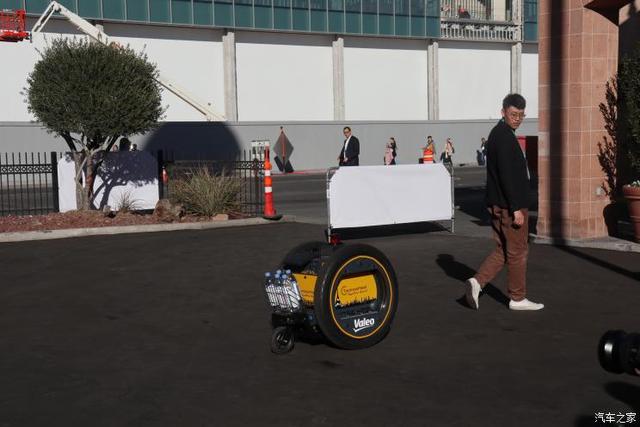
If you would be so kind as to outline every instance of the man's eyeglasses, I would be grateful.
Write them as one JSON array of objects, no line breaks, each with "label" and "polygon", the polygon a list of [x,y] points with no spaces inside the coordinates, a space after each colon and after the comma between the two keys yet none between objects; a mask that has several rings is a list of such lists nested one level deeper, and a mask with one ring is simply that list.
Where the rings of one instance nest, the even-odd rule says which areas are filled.
[{"label": "man's eyeglasses", "polygon": [[515,120],[520,119],[524,119],[526,116],[526,114],[524,113],[508,113],[508,115],[510,118]]}]

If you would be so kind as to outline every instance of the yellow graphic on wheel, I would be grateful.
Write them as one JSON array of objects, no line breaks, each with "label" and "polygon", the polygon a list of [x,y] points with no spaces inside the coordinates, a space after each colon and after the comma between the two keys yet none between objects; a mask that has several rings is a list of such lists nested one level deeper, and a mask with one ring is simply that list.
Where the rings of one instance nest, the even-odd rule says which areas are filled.
[{"label": "yellow graphic on wheel", "polygon": [[[332,290],[338,287],[337,291],[339,291],[344,279],[337,283],[336,282],[341,275],[342,271],[351,263],[360,260],[367,260],[373,262],[376,268],[381,275],[382,283],[388,296],[388,300],[385,306],[382,320],[372,322],[368,319],[363,320],[365,326],[359,326],[359,330],[367,330],[372,329],[367,334],[358,336],[345,329],[341,324],[336,317],[336,309],[341,308],[332,304],[330,308],[331,315],[334,323],[339,329],[345,335],[355,339],[365,339],[377,333],[386,322],[390,314],[390,310],[388,308],[393,306],[393,301],[394,297],[389,273],[383,265],[376,259],[370,256],[360,255],[352,258],[343,263],[339,270],[334,274],[331,286]],[[367,296],[369,291],[369,284],[372,283],[375,288],[375,295],[374,299],[378,299],[376,280],[373,274],[369,273],[355,278],[358,279],[364,277],[370,277],[371,281],[367,279],[359,284],[367,284]],[[364,289],[359,295],[365,295]],[[336,292],[336,299],[337,301],[339,292]]]},{"label": "yellow graphic on wheel", "polygon": [[357,304],[368,303],[377,300],[377,287],[374,275],[372,273],[358,276],[345,278],[339,282],[337,291],[335,295],[334,306],[337,307],[345,307]]}]

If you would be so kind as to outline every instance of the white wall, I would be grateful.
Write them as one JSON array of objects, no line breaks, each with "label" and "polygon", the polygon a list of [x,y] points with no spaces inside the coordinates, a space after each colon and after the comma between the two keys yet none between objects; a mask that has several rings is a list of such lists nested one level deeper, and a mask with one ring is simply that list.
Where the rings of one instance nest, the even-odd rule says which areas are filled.
[{"label": "white wall", "polygon": [[[104,31],[116,41],[124,45],[130,45],[134,50],[147,52],[148,60],[156,64],[162,76],[186,92],[195,99],[219,113],[225,114],[224,91],[224,72],[222,38],[222,31],[203,29],[113,24],[105,24]],[[170,121],[201,121],[206,119],[201,113],[169,91],[164,89],[162,95],[162,105],[168,107],[165,120]]]},{"label": "white wall", "polygon": [[510,45],[493,43],[451,42],[441,41],[439,47],[439,116],[440,120],[461,119],[487,119],[500,117],[501,104],[504,97],[510,90]]},{"label": "white wall", "polygon": [[345,38],[344,61],[345,103],[345,119],[350,120],[426,120],[428,100],[427,83],[427,41],[356,38]]},{"label": "white wall", "polygon": [[526,113],[528,117],[537,118],[538,116],[538,50],[537,45],[523,45],[522,62],[522,94],[527,101]]},{"label": "white wall", "polygon": [[[238,110],[240,121],[320,121],[333,120],[333,73],[331,36],[238,31],[236,37]],[[427,120],[427,41],[378,38],[345,37],[344,70],[346,121]],[[213,29],[107,23],[104,31],[117,41],[147,52],[149,60],[157,64],[162,73],[206,104],[211,103],[213,109],[224,114],[224,72],[222,31]],[[444,120],[461,120],[499,118],[500,102],[510,88],[510,44],[475,42],[439,41],[439,119]],[[66,20],[52,19],[45,28],[49,33],[35,35],[33,43],[0,43],[0,62],[4,66],[0,83],[0,122],[28,122],[34,119],[29,113],[21,91],[26,85],[26,78],[39,58],[37,50],[46,47],[45,36],[49,39],[62,35],[69,37],[80,34]],[[522,91],[528,102],[528,116],[537,118],[537,45],[524,45],[522,61]],[[164,121],[204,121],[203,115],[165,89],[162,102],[168,109]],[[29,19],[29,29],[35,20]]]},{"label": "white wall", "polygon": [[[221,31],[184,28],[113,24],[105,24],[104,31],[115,41],[124,45],[129,45],[137,51],[145,51],[150,62],[156,63],[162,75],[184,89],[205,104],[211,103],[217,111],[224,113],[224,90]],[[37,50],[43,51],[53,39],[60,37],[86,37],[78,33],[68,22],[60,20],[51,20],[45,28],[46,32],[34,35],[33,42],[9,43],[0,43],[0,62],[4,68],[0,82],[0,121],[29,121],[35,119],[28,113],[24,98],[20,93],[26,85],[27,77],[40,57]],[[165,89],[162,95],[162,105],[168,107],[165,120],[170,121],[204,120],[204,116],[192,107]],[[29,22],[28,29],[32,26],[34,22]]]},{"label": "white wall", "polygon": [[[32,44],[28,41],[14,43],[0,42],[0,63],[2,67],[0,82],[0,121],[9,121],[27,122],[35,119],[28,111],[25,96],[20,94],[26,86],[28,76],[33,70],[35,64],[40,58],[38,51],[44,50],[47,45],[47,40],[51,40],[73,30],[70,25],[54,20],[47,25],[50,33],[34,34]],[[26,27],[31,28],[35,21],[31,21]]]},{"label": "white wall", "polygon": [[330,37],[304,35],[239,32],[236,37],[237,84],[238,100],[238,117],[240,121],[275,120],[333,120],[332,51]]}]

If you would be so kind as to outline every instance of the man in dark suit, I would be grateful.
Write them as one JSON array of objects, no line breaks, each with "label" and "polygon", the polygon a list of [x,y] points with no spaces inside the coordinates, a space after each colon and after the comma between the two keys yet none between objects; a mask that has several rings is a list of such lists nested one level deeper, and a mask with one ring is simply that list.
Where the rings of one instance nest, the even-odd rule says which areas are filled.
[{"label": "man in dark suit", "polygon": [[486,202],[491,216],[494,239],[496,243],[495,249],[483,262],[475,276],[466,281],[466,298],[469,305],[475,309],[479,308],[478,298],[482,288],[494,278],[506,264],[508,271],[508,292],[510,297],[509,308],[513,310],[540,310],[545,306],[526,299],[526,269],[528,253],[529,172],[525,155],[518,142],[515,131],[523,121],[526,102],[520,94],[508,94],[503,101],[502,118],[489,134],[487,145],[487,168]]},{"label": "man in dark suit", "polygon": [[345,138],[338,160],[339,166],[359,166],[359,158],[360,148],[359,141],[356,137],[352,135],[351,128],[349,127],[344,127],[343,132]]}]

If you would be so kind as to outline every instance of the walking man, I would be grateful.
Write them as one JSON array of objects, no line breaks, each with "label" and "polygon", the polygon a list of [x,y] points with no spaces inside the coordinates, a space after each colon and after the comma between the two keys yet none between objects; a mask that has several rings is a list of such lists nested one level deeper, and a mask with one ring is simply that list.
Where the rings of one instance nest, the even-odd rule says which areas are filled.
[{"label": "walking man", "polygon": [[520,94],[509,94],[503,99],[502,118],[489,134],[487,145],[487,170],[486,201],[491,216],[494,239],[496,243],[495,249],[484,261],[475,275],[466,281],[466,301],[472,309],[479,309],[479,295],[483,287],[495,277],[506,263],[508,271],[508,292],[510,297],[509,308],[513,310],[538,310],[545,308],[543,304],[532,302],[526,298],[526,272],[528,252],[528,215],[529,193],[529,174],[525,156],[516,138],[515,131],[521,124],[525,116],[526,101]]},{"label": "walking man", "polygon": [[352,135],[351,128],[349,127],[344,127],[343,132],[345,139],[342,149],[338,158],[339,166],[359,166],[359,156],[360,148],[359,141],[356,137]]}]

